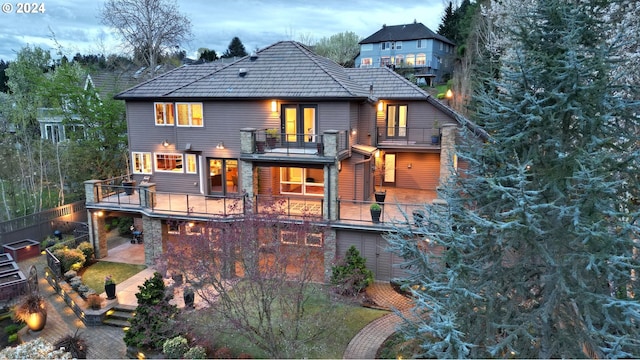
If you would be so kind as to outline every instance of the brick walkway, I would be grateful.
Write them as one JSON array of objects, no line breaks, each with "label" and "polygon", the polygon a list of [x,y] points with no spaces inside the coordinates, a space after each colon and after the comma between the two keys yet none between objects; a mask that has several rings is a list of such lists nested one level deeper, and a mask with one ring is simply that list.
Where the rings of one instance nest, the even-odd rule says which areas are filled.
[{"label": "brick walkway", "polygon": [[[346,349],[343,356],[344,359],[374,359],[378,350],[385,340],[396,331],[397,325],[401,323],[402,319],[394,313],[389,314],[375,320],[366,326],[351,340]],[[409,309],[412,305],[410,300],[396,292],[389,283],[381,282],[376,282],[367,289],[367,294],[372,301],[379,306],[386,309],[403,311]]]}]

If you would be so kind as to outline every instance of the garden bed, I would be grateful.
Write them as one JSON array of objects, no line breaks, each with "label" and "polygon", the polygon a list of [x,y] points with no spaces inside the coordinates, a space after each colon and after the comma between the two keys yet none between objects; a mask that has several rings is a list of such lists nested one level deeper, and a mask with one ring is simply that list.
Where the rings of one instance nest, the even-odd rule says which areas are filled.
[{"label": "garden bed", "polygon": [[5,253],[9,253],[17,263],[18,262],[34,257],[41,255],[40,254],[40,243],[37,241],[29,239],[25,239],[4,245],[3,246]]}]

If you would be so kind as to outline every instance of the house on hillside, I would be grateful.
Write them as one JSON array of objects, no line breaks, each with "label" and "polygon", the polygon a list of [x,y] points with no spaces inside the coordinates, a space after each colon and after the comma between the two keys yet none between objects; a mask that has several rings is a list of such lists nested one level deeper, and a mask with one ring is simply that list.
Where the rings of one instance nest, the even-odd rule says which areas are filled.
[{"label": "house on hillside", "polygon": [[429,85],[444,82],[450,78],[454,67],[455,44],[443,36],[437,34],[421,23],[415,22],[411,24],[389,26],[385,25],[379,30],[360,42],[360,51],[355,60],[355,66],[360,68],[381,67],[404,68],[411,69],[418,80]]},{"label": "house on hillside", "polygon": [[[401,260],[384,250],[386,243],[382,236],[396,219],[410,226],[414,220],[404,217],[437,198],[436,189],[450,174],[451,166],[457,166],[455,147],[458,129],[471,124],[449,108],[389,68],[344,68],[329,59],[318,56],[300,43],[284,40],[220,68],[209,64],[183,66],[117,94],[126,104],[133,183],[119,179],[97,179],[85,182],[92,240],[99,258],[107,254],[104,214],[136,217],[136,225],[143,230],[146,261],[150,265],[174,234],[192,234],[199,222],[241,220],[247,203],[253,204],[251,211],[260,211],[260,204],[267,199],[282,199],[291,220],[309,213],[327,230],[322,237],[298,240],[295,246],[315,246],[324,264],[324,276],[330,274],[331,264],[353,244],[359,249],[379,281],[402,275],[401,269],[392,266]],[[380,222],[374,222],[369,211],[376,192],[385,192]]]}]

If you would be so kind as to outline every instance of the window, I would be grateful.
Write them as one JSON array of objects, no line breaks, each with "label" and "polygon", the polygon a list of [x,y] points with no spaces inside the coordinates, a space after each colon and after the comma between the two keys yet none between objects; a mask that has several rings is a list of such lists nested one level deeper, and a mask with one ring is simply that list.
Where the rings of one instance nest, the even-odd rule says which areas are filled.
[{"label": "window", "polygon": [[156,153],[155,156],[156,167],[156,171],[167,172],[183,172],[183,158],[182,154],[176,154]]},{"label": "window", "polygon": [[158,126],[170,126],[174,125],[174,103],[155,103],[155,119],[156,117],[155,124]]},{"label": "window", "polygon": [[308,246],[318,247],[322,247],[323,242],[323,238],[322,233],[308,233],[307,235],[306,233],[305,244]]},{"label": "window", "polygon": [[387,136],[391,138],[394,137],[406,137],[407,131],[407,105],[389,105],[387,108]]},{"label": "window", "polygon": [[197,158],[196,154],[186,154],[186,173],[191,174],[196,174],[197,172]]},{"label": "window", "polygon": [[[295,245],[299,245],[299,238],[303,235],[298,232],[289,230],[280,230],[280,240],[282,244]],[[318,247],[322,247],[323,241],[323,233],[305,233],[304,236],[304,245],[309,246]]]},{"label": "window", "polygon": [[428,42],[424,39],[420,39],[418,40],[417,41],[417,48],[426,48],[426,42]]},{"label": "window", "polygon": [[387,66],[391,64],[391,58],[389,57],[382,57],[381,60],[381,67],[383,66]]},{"label": "window", "polygon": [[406,64],[409,66],[414,66],[415,64],[415,55],[413,54],[410,54],[406,55]]},{"label": "window", "polygon": [[[401,41],[397,41],[396,43],[395,41],[395,49],[397,50],[401,50],[402,48],[402,43]],[[392,43],[392,47],[393,49],[393,45]]]},{"label": "window", "polygon": [[421,54],[417,54],[416,59],[416,65],[422,66],[426,65],[426,55],[423,53],[419,53]]},{"label": "window", "polygon": [[442,51],[444,46],[444,45],[441,41],[439,45],[439,50]]},{"label": "window", "polygon": [[372,65],[372,58],[362,58],[361,61],[361,67],[371,67]]},{"label": "window", "polygon": [[177,110],[178,126],[195,126],[199,127],[203,126],[203,118],[202,103],[177,103]]},{"label": "window", "polygon": [[391,48],[391,42],[382,42],[381,45],[381,50],[390,50]]},{"label": "window", "polygon": [[395,63],[399,65],[403,65],[404,61],[403,55],[397,55],[395,58]]},{"label": "window", "polygon": [[143,152],[132,152],[133,174],[152,174],[151,167],[151,153]]},{"label": "window", "polygon": [[292,194],[316,196],[324,196],[324,176],[323,169],[288,168],[282,167],[280,174],[280,192],[283,194]]}]

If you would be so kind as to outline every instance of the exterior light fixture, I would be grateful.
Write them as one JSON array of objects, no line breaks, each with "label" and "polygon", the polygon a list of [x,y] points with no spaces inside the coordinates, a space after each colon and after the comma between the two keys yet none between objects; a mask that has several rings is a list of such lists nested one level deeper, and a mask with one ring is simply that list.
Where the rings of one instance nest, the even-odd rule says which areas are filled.
[{"label": "exterior light fixture", "polygon": [[224,143],[222,141],[220,142],[216,145],[216,149],[221,149],[219,150],[225,149]]},{"label": "exterior light fixture", "polygon": [[274,113],[278,112],[278,105],[276,100],[272,100],[271,103],[271,111]]},{"label": "exterior light fixture", "polygon": [[164,147],[168,147],[170,144],[168,140],[166,139],[161,143]]},{"label": "exterior light fixture", "polygon": [[378,104],[378,109],[377,107],[378,112],[383,112],[384,108],[384,104],[383,101],[379,101]]},{"label": "exterior light fixture", "polygon": [[356,128],[352,128],[351,130],[351,134],[354,135],[358,134],[357,133],[357,132]]},{"label": "exterior light fixture", "polygon": [[448,89],[446,92],[445,96],[447,100],[447,104],[448,106],[452,105],[450,103],[453,98],[453,93],[451,89]]},{"label": "exterior light fixture", "polygon": [[99,217],[103,217],[104,215],[103,211],[99,211],[95,214]]}]

